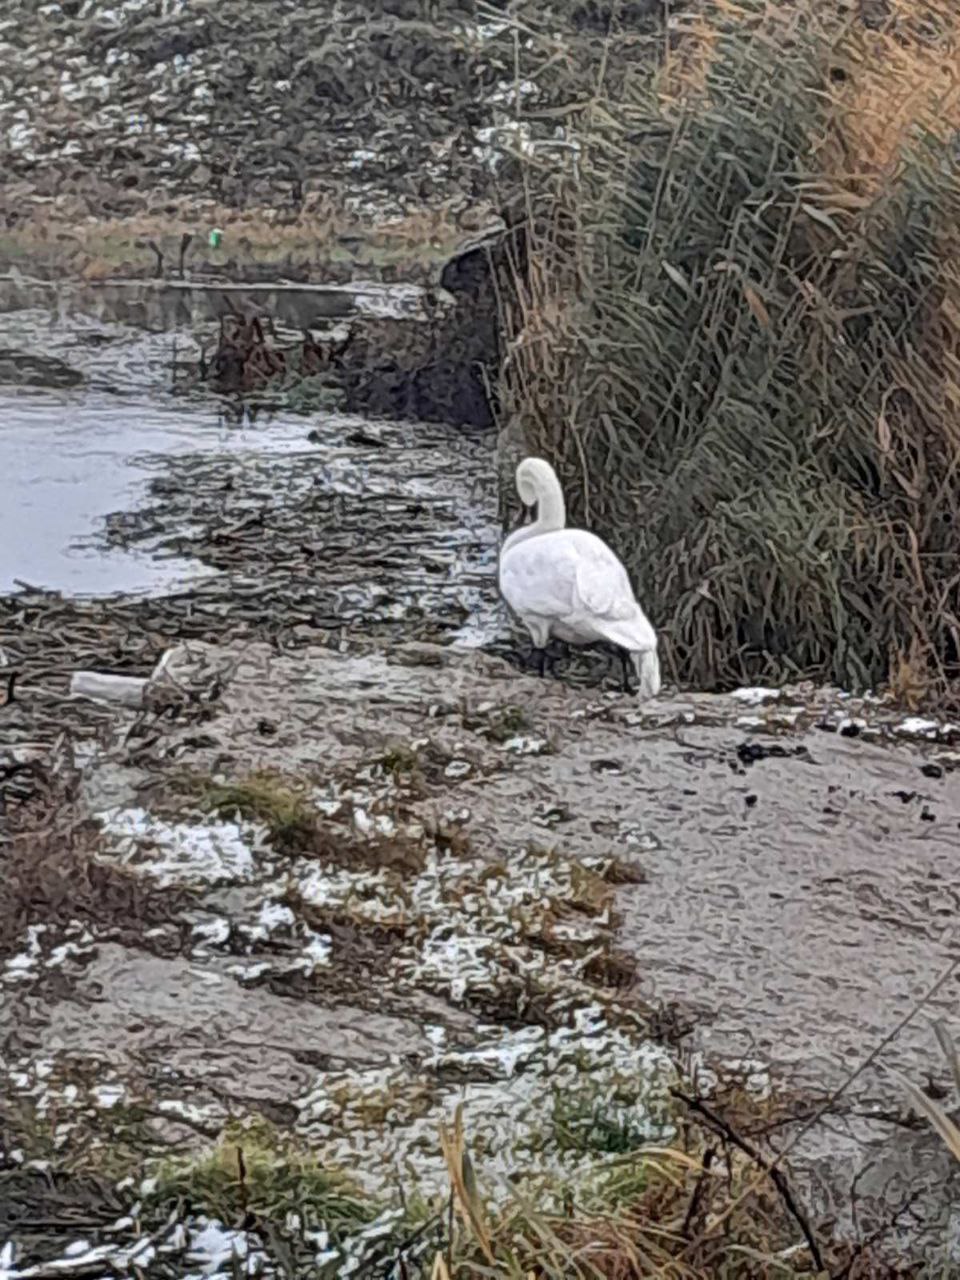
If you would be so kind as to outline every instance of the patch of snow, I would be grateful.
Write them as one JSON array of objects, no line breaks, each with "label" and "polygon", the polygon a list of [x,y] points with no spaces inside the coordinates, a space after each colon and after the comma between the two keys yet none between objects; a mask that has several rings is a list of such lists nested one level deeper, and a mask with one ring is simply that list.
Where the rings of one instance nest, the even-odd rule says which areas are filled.
[{"label": "patch of snow", "polygon": [[766,687],[742,687],[733,691],[730,696],[737,700],[752,706],[757,706],[765,703],[779,701],[782,695],[780,690]]},{"label": "patch of snow", "polygon": [[40,938],[46,931],[47,925],[29,925],[26,931],[24,950],[8,958],[4,965],[3,981],[11,983],[29,980],[35,977],[42,957]]},{"label": "patch of snow", "polygon": [[222,917],[212,917],[194,924],[191,931],[193,938],[202,945],[217,947],[226,944],[229,939],[231,931],[230,921]]},{"label": "patch of snow", "polygon": [[91,1098],[97,1106],[103,1109],[110,1109],[123,1101],[127,1093],[125,1086],[119,1082],[108,1082],[94,1086],[91,1090]]},{"label": "patch of snow", "polygon": [[512,1177],[520,1159],[534,1179],[543,1174],[582,1175],[588,1163],[600,1168],[613,1156],[583,1148],[570,1149],[555,1126],[555,1107],[583,1117],[588,1129],[594,1114],[601,1113],[604,1122],[622,1126],[636,1143],[668,1141],[674,1135],[668,1092],[676,1071],[667,1051],[636,1033],[610,1025],[598,1005],[572,1010],[570,1025],[551,1032],[539,1027],[480,1027],[480,1041],[472,1047],[439,1050],[420,1066],[448,1084],[427,1085],[410,1077],[402,1064],[359,1072],[320,1073],[309,1093],[300,1100],[301,1126],[333,1163],[348,1164],[373,1188],[383,1165],[395,1166],[410,1176],[424,1195],[443,1194],[449,1180],[436,1143],[436,1128],[462,1101],[468,1145],[483,1193],[501,1201],[516,1193]]},{"label": "patch of snow", "polygon": [[620,831],[625,843],[629,848],[645,852],[654,852],[662,848],[661,842],[656,835],[635,823],[628,822],[620,824]]},{"label": "patch of snow", "polygon": [[513,754],[522,755],[541,755],[548,751],[549,745],[546,739],[532,736],[518,735],[506,740],[503,745],[505,750]]},{"label": "patch of snow", "polygon": [[257,920],[253,926],[244,926],[244,932],[254,940],[264,940],[270,937],[278,930],[292,928],[295,922],[295,918],[291,909],[286,904],[276,901],[269,901],[262,904]]},{"label": "patch of snow", "polygon": [[402,903],[398,901],[396,890],[388,881],[383,871],[354,874],[339,868],[318,867],[301,874],[297,880],[298,892],[305,903],[312,907],[343,910],[348,908],[370,921],[380,923],[395,919],[402,910]]},{"label": "patch of snow", "polygon": [[215,1130],[226,1121],[227,1115],[223,1108],[215,1104],[192,1103],[186,1099],[160,1099],[155,1104],[155,1108],[159,1112],[200,1128]]},{"label": "patch of snow", "polygon": [[161,886],[201,886],[250,880],[254,872],[254,851],[262,846],[262,833],[248,825],[235,822],[181,823],[169,822],[151,815],[141,808],[127,808],[107,811],[99,815],[115,856],[124,864],[143,872]]},{"label": "patch of snow", "polygon": [[483,934],[463,935],[457,925],[440,925],[425,941],[411,976],[417,981],[424,981],[434,989],[438,988],[456,1004],[462,1004],[470,989],[490,990],[495,988],[501,975],[495,940]]},{"label": "patch of snow", "polygon": [[217,1220],[199,1219],[197,1225],[191,1227],[190,1240],[186,1262],[200,1268],[199,1273],[192,1273],[184,1280],[191,1280],[194,1275],[209,1276],[225,1270],[234,1275],[254,1276],[263,1273],[267,1259],[250,1233],[225,1227]]},{"label": "patch of snow", "polygon": [[240,962],[230,965],[227,972],[241,983],[252,982],[268,973],[276,971],[270,962]]},{"label": "patch of snow", "polygon": [[913,716],[905,719],[898,724],[894,725],[894,732],[899,736],[928,739],[937,737],[940,727],[937,721],[927,718]]}]

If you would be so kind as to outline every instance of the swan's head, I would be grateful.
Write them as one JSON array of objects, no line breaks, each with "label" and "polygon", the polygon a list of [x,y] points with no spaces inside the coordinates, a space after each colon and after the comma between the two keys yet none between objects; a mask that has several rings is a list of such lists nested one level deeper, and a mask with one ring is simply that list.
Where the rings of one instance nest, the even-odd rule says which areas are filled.
[{"label": "swan's head", "polygon": [[531,507],[540,502],[545,495],[551,495],[560,491],[560,484],[553,467],[544,459],[536,457],[527,457],[520,462],[516,470],[515,482],[517,491],[521,501],[526,507]]}]

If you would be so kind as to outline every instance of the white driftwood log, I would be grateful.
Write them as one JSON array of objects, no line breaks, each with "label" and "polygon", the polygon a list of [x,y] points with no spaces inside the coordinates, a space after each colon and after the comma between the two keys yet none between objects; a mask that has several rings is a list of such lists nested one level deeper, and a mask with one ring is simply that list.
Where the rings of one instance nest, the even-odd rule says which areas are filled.
[{"label": "white driftwood log", "polygon": [[142,708],[145,689],[149,682],[147,678],[116,675],[91,671],[78,671],[71,676],[70,695],[76,698],[84,698],[137,709]]},{"label": "white driftwood log", "polygon": [[150,676],[145,678],[89,671],[78,671],[71,676],[70,692],[72,697],[83,698],[139,710],[150,706],[154,699],[187,701],[191,696],[201,696],[228,677],[236,660],[218,655],[215,646],[196,642],[176,646],[164,652]]}]

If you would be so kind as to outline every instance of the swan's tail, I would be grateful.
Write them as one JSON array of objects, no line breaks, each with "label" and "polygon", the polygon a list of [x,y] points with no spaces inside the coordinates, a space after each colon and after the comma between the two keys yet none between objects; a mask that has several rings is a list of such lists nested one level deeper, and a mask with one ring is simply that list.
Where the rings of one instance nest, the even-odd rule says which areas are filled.
[{"label": "swan's tail", "polygon": [[655,698],[661,689],[661,676],[659,659],[656,647],[635,652],[633,656],[639,683],[638,694],[641,698]]}]

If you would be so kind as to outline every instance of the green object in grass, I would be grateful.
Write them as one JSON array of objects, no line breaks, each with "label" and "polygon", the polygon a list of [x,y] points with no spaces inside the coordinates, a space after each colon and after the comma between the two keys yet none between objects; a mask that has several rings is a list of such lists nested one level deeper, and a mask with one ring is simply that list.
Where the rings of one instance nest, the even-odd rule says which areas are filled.
[{"label": "green object in grass", "polygon": [[222,242],[223,234],[221,230],[216,228],[210,230],[208,238],[209,245],[214,249],[219,248]]}]

